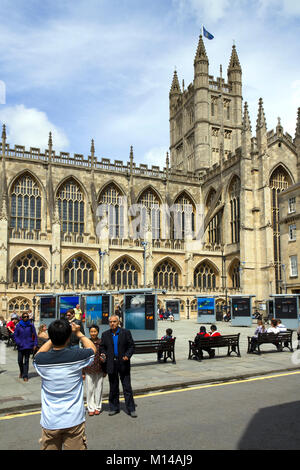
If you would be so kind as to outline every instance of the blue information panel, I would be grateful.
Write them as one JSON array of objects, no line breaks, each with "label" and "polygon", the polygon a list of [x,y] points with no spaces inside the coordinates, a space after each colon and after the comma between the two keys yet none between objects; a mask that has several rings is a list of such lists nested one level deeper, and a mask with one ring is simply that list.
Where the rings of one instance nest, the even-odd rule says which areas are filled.
[{"label": "blue information panel", "polygon": [[91,296],[87,296],[86,301],[86,318],[85,316],[86,323],[86,327],[88,328],[92,325],[94,324],[100,326],[102,323],[102,296],[100,295]]},{"label": "blue information panel", "polygon": [[215,322],[215,298],[213,297],[197,297],[197,322],[200,323],[211,323]]},{"label": "blue information panel", "polygon": [[86,326],[88,329],[91,325],[95,324],[99,326],[104,325],[108,325],[108,320],[110,313],[110,295],[101,295],[87,295],[85,302],[86,322]]},{"label": "blue information panel", "polygon": [[79,296],[60,296],[59,314],[59,318],[64,319],[66,318],[66,312],[70,309],[75,309],[76,305],[79,304]]}]

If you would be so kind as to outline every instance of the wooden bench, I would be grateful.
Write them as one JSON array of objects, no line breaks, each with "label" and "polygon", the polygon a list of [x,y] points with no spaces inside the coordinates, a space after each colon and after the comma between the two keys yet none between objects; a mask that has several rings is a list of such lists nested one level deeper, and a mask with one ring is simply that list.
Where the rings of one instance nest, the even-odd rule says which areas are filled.
[{"label": "wooden bench", "polygon": [[227,347],[227,356],[230,356],[232,352],[235,352],[240,358],[241,354],[240,355],[239,341],[240,333],[237,334],[218,336],[207,337],[199,338],[196,345],[194,341],[189,341],[189,354],[188,359],[194,359],[201,360],[201,350],[218,348],[223,347]]},{"label": "wooden bench", "polygon": [[[256,340],[255,348],[253,352],[257,351],[258,354],[261,354],[260,347],[263,344],[274,344],[277,348],[277,350],[282,351],[285,346],[293,353],[292,340],[293,330],[288,329],[286,332],[281,332],[276,334],[274,333],[258,333]],[[250,353],[251,349],[251,341],[252,337],[248,337],[248,348],[247,352]]]},{"label": "wooden bench", "polygon": [[10,332],[6,326],[2,326],[1,329],[0,334],[0,338],[2,341],[6,341],[6,347],[13,346],[15,351],[17,348],[16,344],[13,338],[13,336]]},{"label": "wooden bench", "polygon": [[175,365],[176,361],[175,360],[175,343],[176,337],[173,338],[166,340],[161,340],[157,339],[153,340],[138,340],[134,341],[135,349],[134,354],[145,354],[163,352],[163,360],[165,363],[169,357]]}]

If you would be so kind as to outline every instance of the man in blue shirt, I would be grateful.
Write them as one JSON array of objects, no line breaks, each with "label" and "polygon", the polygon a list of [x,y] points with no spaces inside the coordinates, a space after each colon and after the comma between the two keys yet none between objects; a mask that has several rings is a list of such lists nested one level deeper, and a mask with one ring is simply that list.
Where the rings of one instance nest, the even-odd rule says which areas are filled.
[{"label": "man in blue shirt", "polygon": [[126,407],[128,414],[132,417],[137,417],[135,410],[135,405],[131,386],[130,371],[130,359],[134,351],[134,342],[130,331],[120,327],[120,321],[118,315],[112,315],[109,320],[110,329],[102,333],[100,351],[106,355],[106,364],[110,387],[109,398],[109,415],[112,416],[120,412],[119,395],[119,377],[122,384]]},{"label": "man in blue shirt", "polygon": [[[83,397],[83,390],[82,369],[93,362],[96,349],[95,344],[81,333],[80,326],[74,323],[70,324],[65,320],[56,320],[50,324],[48,329],[49,339],[39,350],[34,359],[34,366],[42,380],[41,401],[42,399],[41,421],[42,431],[41,450],[62,450],[62,446],[65,450],[86,450],[85,425],[85,413]],[[82,344],[83,348],[70,349],[68,345],[72,332]]]}]

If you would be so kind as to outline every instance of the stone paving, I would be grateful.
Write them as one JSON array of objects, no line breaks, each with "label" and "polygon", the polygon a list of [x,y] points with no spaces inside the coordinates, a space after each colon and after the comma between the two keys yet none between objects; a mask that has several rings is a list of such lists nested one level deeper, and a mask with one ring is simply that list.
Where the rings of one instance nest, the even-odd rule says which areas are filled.
[{"label": "stone paving", "polygon": [[[157,363],[155,354],[146,354],[133,356],[131,363],[132,386],[135,394],[151,391],[207,383],[241,379],[276,372],[299,369],[300,357],[300,350],[296,352],[297,342],[297,336],[295,331],[293,335],[294,354],[287,349],[282,352],[277,352],[274,345],[262,345],[262,355],[247,354],[247,336],[251,336],[255,329],[255,321],[251,327],[233,327],[230,323],[216,322],[220,334],[229,334],[240,333],[240,343],[241,357],[237,357],[234,353],[229,357],[226,356],[227,348],[216,349],[216,358],[209,359],[205,352],[204,360],[200,362],[188,359],[188,340],[193,338],[201,326],[192,319],[173,322],[163,321],[158,321],[158,337],[162,337],[168,327],[173,328],[173,336],[177,336],[175,349],[176,365],[170,362],[164,363]],[[4,348],[2,343],[1,351],[5,350],[5,357],[0,353],[0,415],[27,410],[40,409],[40,395],[41,381],[30,360],[29,379],[27,383],[18,378],[19,374],[17,359],[17,352],[10,348]],[[107,377],[104,382],[104,399],[108,393],[108,382]],[[209,325],[205,326],[209,329]]]}]

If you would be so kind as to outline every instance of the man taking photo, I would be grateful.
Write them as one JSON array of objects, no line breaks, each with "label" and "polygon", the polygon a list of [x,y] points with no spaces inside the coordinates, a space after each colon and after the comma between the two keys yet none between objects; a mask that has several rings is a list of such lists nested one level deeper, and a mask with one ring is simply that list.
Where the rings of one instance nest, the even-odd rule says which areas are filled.
[{"label": "man taking photo", "polygon": [[[56,320],[49,325],[48,334],[50,339],[39,349],[34,359],[34,366],[42,380],[41,398],[42,402],[41,423],[42,429],[41,450],[83,450],[87,449],[85,430],[85,413],[83,397],[83,390],[82,369],[92,363],[96,352],[96,348],[93,342],[80,332],[80,326],[73,322],[72,324],[65,320]],[[83,348],[70,349],[68,345],[72,334],[75,335],[82,344]]]}]

